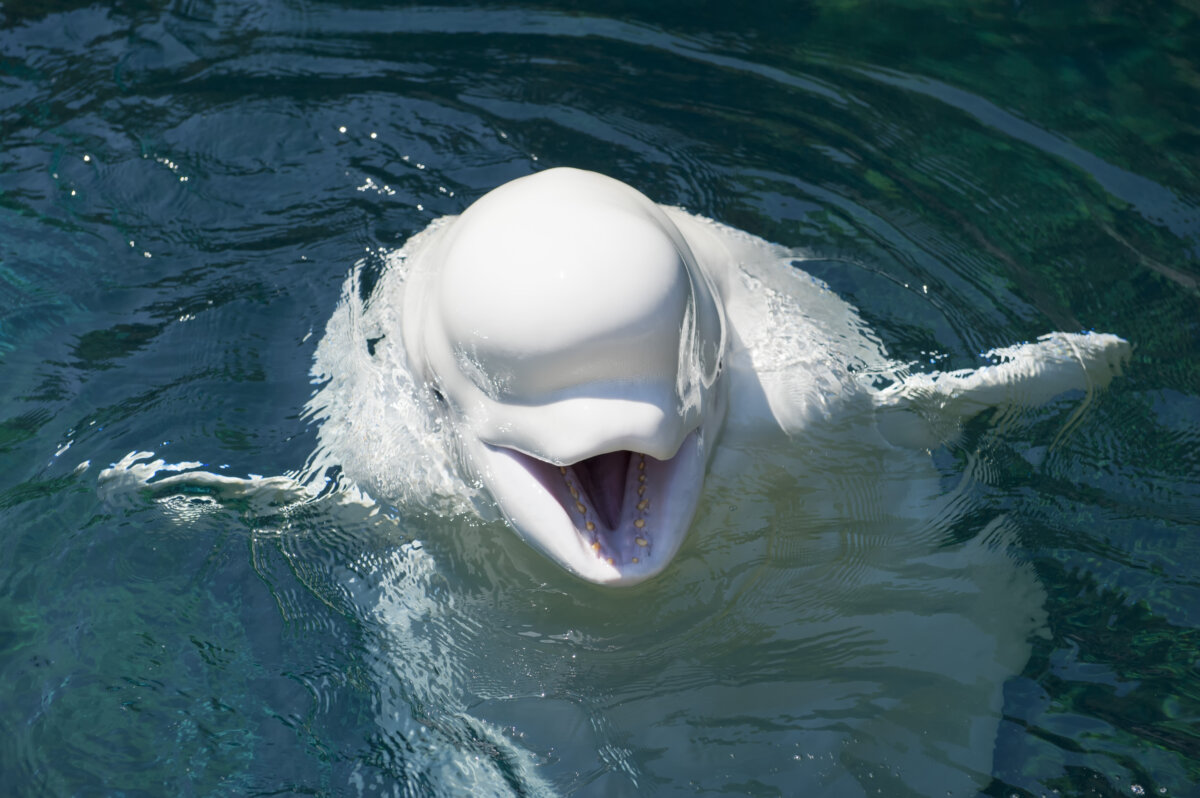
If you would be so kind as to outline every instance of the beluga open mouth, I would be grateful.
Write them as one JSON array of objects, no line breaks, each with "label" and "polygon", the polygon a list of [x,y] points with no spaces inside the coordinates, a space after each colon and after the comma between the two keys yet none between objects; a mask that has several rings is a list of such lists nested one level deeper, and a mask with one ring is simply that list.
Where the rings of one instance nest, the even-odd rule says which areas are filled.
[{"label": "beluga open mouth", "polygon": [[631,584],[659,573],[673,558],[684,539],[700,497],[706,459],[697,429],[686,437],[676,454],[665,460],[631,450],[606,451],[563,466],[505,447],[487,447],[476,455],[485,466],[486,480],[503,512],[521,535],[574,573],[596,583]]},{"label": "beluga open mouth", "polygon": [[663,211],[633,188],[608,177],[572,169],[555,169],[510,182],[482,197],[451,224],[408,277],[403,324],[406,352],[419,374],[445,398],[468,460],[518,534],[569,571],[598,584],[631,584],[661,571],[679,549],[699,502],[710,445],[723,420],[724,400],[719,378],[726,345],[724,314],[707,275],[699,267],[685,239]]}]

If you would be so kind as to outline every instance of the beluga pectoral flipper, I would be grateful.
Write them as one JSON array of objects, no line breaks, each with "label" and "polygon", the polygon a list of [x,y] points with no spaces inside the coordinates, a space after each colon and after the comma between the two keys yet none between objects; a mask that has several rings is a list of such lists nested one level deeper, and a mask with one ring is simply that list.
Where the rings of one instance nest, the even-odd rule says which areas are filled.
[{"label": "beluga pectoral flipper", "polygon": [[1069,391],[1089,391],[1105,388],[1120,371],[1132,352],[1128,342],[1113,334],[1056,332],[1041,336],[1035,341],[984,352],[991,365],[958,371],[913,374],[877,393],[876,399],[881,410],[880,429],[892,443],[923,448],[935,445],[959,422],[991,407],[1039,405]]}]

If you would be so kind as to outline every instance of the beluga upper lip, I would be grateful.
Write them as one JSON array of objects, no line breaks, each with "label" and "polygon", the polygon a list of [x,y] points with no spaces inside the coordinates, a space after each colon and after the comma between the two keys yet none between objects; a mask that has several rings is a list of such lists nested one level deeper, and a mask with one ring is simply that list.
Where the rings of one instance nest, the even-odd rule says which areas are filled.
[{"label": "beluga upper lip", "polygon": [[634,189],[608,177],[571,169],[554,169],[510,182],[482,197],[453,222],[409,274],[403,321],[406,352],[417,371],[445,397],[468,460],[515,531],[561,566],[592,582],[629,585],[662,570],[680,546],[698,502],[711,441],[720,426],[724,409],[718,374],[726,343],[724,314],[707,275],[700,269],[683,236],[660,208]]}]

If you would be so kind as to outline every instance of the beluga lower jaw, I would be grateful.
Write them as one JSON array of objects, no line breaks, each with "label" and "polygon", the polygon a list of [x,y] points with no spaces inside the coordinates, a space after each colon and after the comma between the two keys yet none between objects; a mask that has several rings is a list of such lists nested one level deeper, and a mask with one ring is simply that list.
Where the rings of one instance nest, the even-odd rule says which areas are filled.
[{"label": "beluga lower jaw", "polygon": [[598,174],[563,167],[518,179],[489,192],[448,224],[411,265],[405,292],[402,338],[412,370],[442,396],[468,462],[517,534],[568,571],[595,583],[618,585],[637,583],[661,571],[681,547],[701,494],[708,456],[725,414],[720,372],[726,348],[726,321],[710,278],[699,266],[683,235],[662,209],[631,187]]}]

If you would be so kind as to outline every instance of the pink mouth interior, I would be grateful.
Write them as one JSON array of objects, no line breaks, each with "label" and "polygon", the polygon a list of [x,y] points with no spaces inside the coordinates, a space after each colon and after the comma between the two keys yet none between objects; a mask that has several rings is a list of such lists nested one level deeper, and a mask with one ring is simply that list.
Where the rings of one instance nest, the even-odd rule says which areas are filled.
[{"label": "pink mouth interior", "polygon": [[622,519],[627,492],[626,481],[633,452],[623,450],[594,456],[578,462],[570,467],[578,482],[578,489],[585,493],[596,512],[599,522],[609,529],[618,527]]},{"label": "pink mouth interior", "polygon": [[645,563],[653,554],[657,526],[665,516],[659,504],[666,499],[665,487],[673,467],[672,461],[661,461],[639,452],[623,450],[596,455],[566,466],[558,466],[514,450],[508,450],[559,504],[576,532],[595,557],[612,565]]}]

